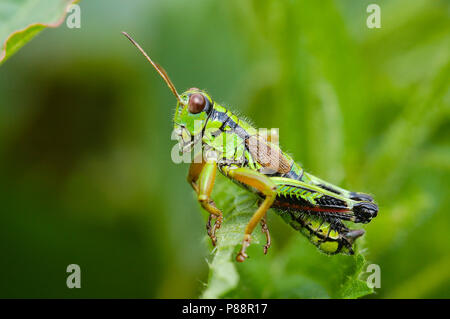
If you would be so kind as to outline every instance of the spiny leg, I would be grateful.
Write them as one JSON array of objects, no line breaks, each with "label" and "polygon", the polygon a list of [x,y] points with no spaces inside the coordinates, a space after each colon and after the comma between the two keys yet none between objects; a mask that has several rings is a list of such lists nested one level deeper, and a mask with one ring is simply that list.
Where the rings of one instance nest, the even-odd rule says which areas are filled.
[{"label": "spiny leg", "polygon": [[[284,185],[288,187],[279,196],[287,198],[293,198],[295,202],[289,203],[285,201],[276,202],[277,207],[282,208],[286,208],[294,207],[298,210],[304,210],[312,213],[317,213],[333,217],[337,217],[343,220],[348,220],[357,223],[368,223],[372,219],[377,216],[378,210],[378,206],[374,203],[367,201],[358,201],[352,200],[342,195],[339,195],[321,187],[301,181],[295,180],[291,180],[281,177],[272,177],[271,179],[279,185]],[[299,201],[295,201],[296,197]]]},{"label": "spiny leg", "polygon": [[208,219],[206,224],[206,228],[208,236],[210,237],[213,242],[214,247],[215,245],[215,241],[213,241],[212,235],[212,231],[211,222],[213,214],[209,214]]},{"label": "spiny leg", "polygon": [[[192,163],[190,167],[187,180],[189,184],[193,187],[197,194],[197,198],[203,208],[210,213],[206,226],[207,232],[214,246],[216,245],[217,239],[215,235],[216,230],[219,229],[223,220],[222,213],[215,205],[214,201],[210,197],[214,184],[216,173],[216,161],[207,161],[209,162],[197,163]],[[213,227],[211,227],[211,222],[213,215],[216,219]]]},{"label": "spiny leg", "polygon": [[268,250],[271,245],[271,239],[269,231],[266,220],[267,218],[267,212],[264,217],[261,220],[261,229],[263,234],[264,232],[266,239],[266,243],[264,246],[264,254],[267,254]]},{"label": "spiny leg", "polygon": [[229,177],[241,183],[255,188],[265,196],[265,199],[253,215],[246,227],[241,249],[236,258],[237,262],[243,262],[248,256],[245,251],[250,244],[251,240],[251,234],[256,226],[264,217],[267,211],[272,205],[276,196],[276,185],[265,175],[247,168],[237,168],[233,169],[228,167],[224,167],[223,170]]}]

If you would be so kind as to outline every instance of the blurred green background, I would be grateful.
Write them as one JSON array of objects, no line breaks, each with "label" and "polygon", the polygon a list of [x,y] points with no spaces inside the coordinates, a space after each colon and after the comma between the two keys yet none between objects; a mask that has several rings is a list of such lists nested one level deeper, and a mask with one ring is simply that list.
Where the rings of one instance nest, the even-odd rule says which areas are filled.
[{"label": "blurred green background", "polygon": [[[210,250],[204,227],[205,214],[201,212],[186,181],[187,165],[175,165],[169,155],[175,142],[170,140],[175,99],[160,78],[133,46],[119,32],[129,32],[169,74],[180,92],[192,86],[206,89],[217,101],[251,118],[258,127],[280,128],[280,142],[308,171],[352,190],[374,193],[380,207],[379,216],[366,226],[365,247],[368,261],[381,266],[381,286],[371,298],[450,298],[449,178],[450,160],[449,86],[450,10],[449,1],[318,1],[240,0],[218,1],[197,0],[137,1],[81,1],[81,29],[70,29],[65,26],[44,31],[0,67],[0,297],[111,297],[198,298],[208,277],[206,258]],[[297,234],[274,214],[269,219],[275,244]],[[66,288],[66,266],[73,263],[81,265],[82,289]],[[371,3],[380,4],[382,29],[368,29],[366,6]],[[272,249],[274,259],[278,250]]]}]

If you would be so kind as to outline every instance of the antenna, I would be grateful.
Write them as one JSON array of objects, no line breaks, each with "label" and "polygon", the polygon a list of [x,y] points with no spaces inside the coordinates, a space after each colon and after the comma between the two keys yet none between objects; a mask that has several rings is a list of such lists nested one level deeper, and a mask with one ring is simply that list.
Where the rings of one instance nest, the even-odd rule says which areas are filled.
[{"label": "antenna", "polygon": [[134,46],[136,46],[139,50],[146,58],[152,65],[160,75],[166,83],[179,102],[182,103],[181,99],[174,85],[168,76],[165,70],[151,59],[148,55],[136,41],[129,35],[125,32],[121,33],[126,36],[131,42]]}]

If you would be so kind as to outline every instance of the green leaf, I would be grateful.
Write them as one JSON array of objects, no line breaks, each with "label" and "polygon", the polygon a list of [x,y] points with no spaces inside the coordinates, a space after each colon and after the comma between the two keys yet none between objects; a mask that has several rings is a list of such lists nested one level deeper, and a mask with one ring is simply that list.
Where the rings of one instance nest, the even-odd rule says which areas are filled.
[{"label": "green leaf", "polygon": [[0,57],[0,64],[2,63],[29,41],[38,33],[47,27],[57,27],[63,23],[68,6],[78,1],[73,0],[3,0],[0,4],[0,42],[1,46]]},{"label": "green leaf", "polygon": [[271,225],[279,223],[283,235],[290,234],[285,243],[278,232],[273,233],[273,242],[268,254],[264,256],[262,247],[265,239],[257,227],[252,235],[252,244],[248,250],[249,258],[242,264],[235,262],[235,257],[240,247],[245,226],[256,209],[256,197],[219,175],[216,182],[213,197],[218,207],[222,209],[224,214],[224,221],[217,233],[218,245],[213,251],[209,265],[210,271],[207,286],[201,298],[357,298],[370,294],[374,291],[360,278],[364,271],[366,262],[364,257],[357,248],[354,256],[337,255],[329,256],[318,251],[306,238],[283,223],[281,219],[273,211],[269,211],[269,230]]}]

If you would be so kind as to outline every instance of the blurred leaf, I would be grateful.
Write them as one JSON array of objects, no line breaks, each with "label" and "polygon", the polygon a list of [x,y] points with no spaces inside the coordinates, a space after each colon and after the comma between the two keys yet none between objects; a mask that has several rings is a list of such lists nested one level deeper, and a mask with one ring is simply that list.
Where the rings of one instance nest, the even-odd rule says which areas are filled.
[{"label": "blurred leaf", "polygon": [[450,282],[450,258],[447,257],[443,260],[436,261],[413,277],[406,280],[406,282],[401,284],[386,297],[390,298],[423,298],[428,293],[440,285],[448,285]]},{"label": "blurred leaf", "polygon": [[[300,234],[296,233],[284,249],[276,248],[278,238],[274,238],[274,245],[267,256],[263,255],[261,244],[266,241],[258,227],[252,234],[253,239],[248,251],[250,257],[242,264],[237,264],[234,259],[240,247],[245,227],[257,207],[255,196],[221,177],[216,182],[215,191],[213,197],[218,207],[223,209],[224,221],[217,233],[218,243],[212,254],[212,259],[209,264],[210,270],[208,285],[202,296],[204,298],[217,298],[221,297],[244,298],[358,298],[369,294],[373,292],[360,277],[366,264],[364,256],[357,252],[355,256],[329,256],[320,252],[304,238]],[[283,225],[289,229],[289,225]]]},{"label": "blurred leaf", "polygon": [[3,0],[0,6],[0,42],[1,46],[0,59],[0,64],[2,63],[29,41],[38,33],[47,27],[57,27],[63,23],[68,6],[78,1],[73,0]]}]

